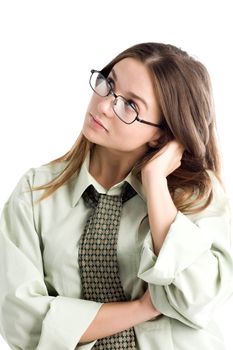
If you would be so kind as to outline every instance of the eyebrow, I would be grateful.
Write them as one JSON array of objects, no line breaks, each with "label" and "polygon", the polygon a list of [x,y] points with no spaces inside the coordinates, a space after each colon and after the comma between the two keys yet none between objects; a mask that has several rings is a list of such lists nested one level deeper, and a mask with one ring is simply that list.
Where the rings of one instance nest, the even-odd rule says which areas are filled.
[{"label": "eyebrow", "polygon": [[[144,104],[147,109],[148,109],[148,106],[145,100],[141,97],[132,92],[127,92],[127,94],[131,96],[131,97],[139,100]],[[115,71],[113,67],[110,73],[112,73],[114,80],[117,81],[117,76]]]}]

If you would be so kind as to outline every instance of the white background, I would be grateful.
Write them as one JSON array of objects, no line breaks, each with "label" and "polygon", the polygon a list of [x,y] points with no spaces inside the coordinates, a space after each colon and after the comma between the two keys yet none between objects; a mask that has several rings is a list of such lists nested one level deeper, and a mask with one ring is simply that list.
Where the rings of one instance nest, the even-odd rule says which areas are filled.
[{"label": "white background", "polygon": [[[156,41],[174,44],[200,59],[207,67],[211,75],[217,113],[218,131],[221,144],[224,167],[224,177],[231,201],[233,197],[233,187],[231,181],[233,140],[232,133],[232,91],[233,65],[232,34],[233,30],[232,13],[230,9],[230,1],[206,1],[202,0],[190,1],[151,1],[147,0],[137,1],[118,0],[113,2],[109,0],[89,1],[16,0],[1,0],[0,5],[0,160],[1,164],[0,179],[0,210],[21,176],[31,167],[39,166],[65,153],[71,147],[80,131],[87,103],[91,93],[88,83],[91,68],[100,69],[118,53],[129,46],[143,41]],[[230,327],[232,320],[233,303],[231,302],[219,312],[218,318],[229,350],[233,349],[233,338]],[[10,349],[0,337],[0,350]]]}]

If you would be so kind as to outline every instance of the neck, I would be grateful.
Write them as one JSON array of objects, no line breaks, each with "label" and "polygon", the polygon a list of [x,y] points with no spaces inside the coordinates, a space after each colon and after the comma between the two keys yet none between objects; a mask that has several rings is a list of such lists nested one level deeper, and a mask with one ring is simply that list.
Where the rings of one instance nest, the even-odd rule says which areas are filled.
[{"label": "neck", "polygon": [[104,187],[108,189],[109,188],[123,180],[130,172],[136,163],[142,155],[134,154],[131,152],[121,152],[99,146],[96,145],[92,150],[90,156],[90,162],[89,171],[92,176]]}]

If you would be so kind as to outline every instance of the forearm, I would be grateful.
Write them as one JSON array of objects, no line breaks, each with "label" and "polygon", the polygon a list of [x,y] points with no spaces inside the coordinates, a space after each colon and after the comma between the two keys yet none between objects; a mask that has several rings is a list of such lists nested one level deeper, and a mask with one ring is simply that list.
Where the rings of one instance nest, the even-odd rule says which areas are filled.
[{"label": "forearm", "polygon": [[155,254],[158,255],[162,245],[166,237],[168,231],[177,214],[177,208],[176,208],[169,192],[166,177],[157,179],[153,178],[150,184],[145,185],[145,188],[148,188],[147,192],[147,207],[151,233],[152,235]]},{"label": "forearm", "polygon": [[95,318],[86,331],[82,336],[80,340],[81,344],[112,335],[127,329],[140,323],[148,320],[160,314],[159,312],[152,307],[144,307],[139,299],[134,301],[122,302],[116,302],[103,304],[99,310]]}]

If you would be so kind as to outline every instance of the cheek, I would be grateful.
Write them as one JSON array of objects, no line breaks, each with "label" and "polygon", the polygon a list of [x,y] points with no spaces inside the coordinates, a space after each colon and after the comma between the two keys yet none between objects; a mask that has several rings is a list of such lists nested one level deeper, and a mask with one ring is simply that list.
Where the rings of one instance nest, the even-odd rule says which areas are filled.
[{"label": "cheek", "polygon": [[121,144],[122,142],[122,147],[125,147],[127,144],[127,148],[131,150],[134,149],[138,148],[142,146],[146,146],[151,139],[151,133],[148,133],[148,130],[144,130],[143,126],[142,128],[141,128],[136,125],[127,125],[122,123],[123,125],[118,129],[118,133],[116,129],[115,138],[118,138],[118,143]]},{"label": "cheek", "polygon": [[94,94],[93,94],[90,99],[87,107],[87,111],[89,111],[94,104],[95,102],[95,98]]}]

